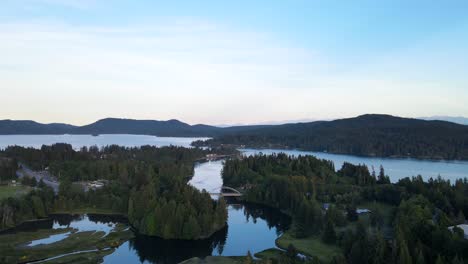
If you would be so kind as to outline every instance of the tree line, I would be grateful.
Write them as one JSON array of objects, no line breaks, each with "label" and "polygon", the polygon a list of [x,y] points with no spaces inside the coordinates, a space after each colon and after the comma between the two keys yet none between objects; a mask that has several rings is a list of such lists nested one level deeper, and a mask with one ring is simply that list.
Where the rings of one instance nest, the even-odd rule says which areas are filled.
[{"label": "tree line", "polygon": [[16,173],[18,166],[17,161],[14,159],[0,156],[0,183],[4,182],[9,180],[16,179]]}]

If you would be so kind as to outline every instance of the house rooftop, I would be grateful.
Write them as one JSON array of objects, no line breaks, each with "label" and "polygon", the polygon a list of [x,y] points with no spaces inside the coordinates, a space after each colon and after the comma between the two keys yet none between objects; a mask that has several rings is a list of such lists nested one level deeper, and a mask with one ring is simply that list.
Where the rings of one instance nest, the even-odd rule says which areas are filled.
[{"label": "house rooftop", "polygon": [[[457,227],[461,228],[464,232],[464,235],[465,239],[468,239],[468,224],[459,224],[461,225],[457,225]],[[453,230],[454,226],[451,226],[447,228],[450,230]]]}]

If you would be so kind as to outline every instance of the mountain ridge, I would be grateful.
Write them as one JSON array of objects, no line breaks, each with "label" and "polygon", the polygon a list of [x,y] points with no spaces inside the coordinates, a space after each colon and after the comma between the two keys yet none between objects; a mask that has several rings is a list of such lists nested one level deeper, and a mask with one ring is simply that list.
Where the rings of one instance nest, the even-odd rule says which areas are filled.
[{"label": "mountain ridge", "polygon": [[413,118],[404,118],[395,116],[378,114],[367,114],[360,116],[329,121],[320,121],[274,125],[232,126],[224,128],[201,124],[192,125],[173,119],[165,121],[112,118],[105,118],[84,126],[76,126],[59,123],[43,124],[26,120],[0,120],[0,135],[25,134],[134,134],[179,137],[211,137],[207,142],[193,142],[197,146],[210,146],[214,147],[223,145],[244,146],[262,148],[292,148],[315,151],[324,151],[332,153],[387,157],[409,157],[452,160],[457,159],[468,160],[468,126],[444,121],[430,121]]},{"label": "mountain ridge", "polygon": [[302,123],[288,124],[224,134],[213,138],[205,142],[196,142],[197,145],[215,146],[224,145],[242,146],[256,148],[285,148],[365,156],[392,157],[409,157],[427,159],[468,160],[468,126],[444,121],[429,121],[412,118],[405,118],[387,115],[368,114],[352,118],[348,118],[331,121],[320,121],[308,123]]},{"label": "mountain ridge", "polygon": [[239,125],[224,127],[202,124],[191,125],[177,119],[161,120],[120,118],[110,117],[101,119],[89,124],[81,126],[72,125],[64,123],[41,123],[31,120],[18,120],[6,119],[0,120],[0,135],[31,134],[116,134],[120,133],[165,136],[176,136],[180,134],[191,134],[203,136],[215,136],[221,134],[227,134],[239,132],[253,131],[258,129],[273,128],[288,128],[292,126],[303,126],[308,127],[323,124],[330,124],[346,122],[350,120],[354,120],[363,123],[359,124],[355,122],[353,125],[360,125],[373,126],[377,121],[389,122],[394,126],[401,123],[402,120],[411,120],[420,124],[437,124],[446,123],[468,127],[467,125],[457,123],[444,120],[431,120],[416,118],[405,118],[396,116],[381,114],[366,114],[355,117],[331,120],[304,122],[297,122],[280,124]]}]

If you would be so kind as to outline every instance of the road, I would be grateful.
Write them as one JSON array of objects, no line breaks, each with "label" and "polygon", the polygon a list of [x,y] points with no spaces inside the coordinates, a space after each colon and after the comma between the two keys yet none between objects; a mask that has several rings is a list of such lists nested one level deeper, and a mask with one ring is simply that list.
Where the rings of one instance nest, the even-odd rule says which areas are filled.
[{"label": "road", "polygon": [[42,179],[43,182],[48,186],[52,187],[54,191],[57,195],[58,192],[59,184],[47,171],[33,171],[23,164],[20,164],[21,168],[21,169],[16,172],[17,175],[20,179],[26,175],[32,176],[32,177],[36,178],[37,182],[38,182]]}]

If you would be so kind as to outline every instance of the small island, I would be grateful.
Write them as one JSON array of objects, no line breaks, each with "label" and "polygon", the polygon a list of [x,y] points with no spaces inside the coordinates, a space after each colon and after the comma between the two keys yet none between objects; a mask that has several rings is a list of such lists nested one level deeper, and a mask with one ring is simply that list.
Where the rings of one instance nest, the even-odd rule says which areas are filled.
[{"label": "small island", "polygon": [[[89,213],[117,215],[124,215],[136,233],[170,239],[196,240],[206,238],[225,227],[227,216],[226,205],[223,199],[213,200],[207,192],[202,192],[187,184],[193,174],[194,162],[213,153],[209,151],[196,148],[191,149],[179,147],[158,147],[145,146],[137,148],[128,148],[116,146],[82,148],[77,151],[67,144],[56,144],[49,146],[44,146],[40,149],[17,147],[9,147],[1,152],[0,167],[3,182],[21,182],[21,188],[27,188],[22,195],[11,194],[0,201],[0,230],[11,228],[30,220],[47,218],[51,214],[62,214]],[[26,259],[20,261],[30,261],[35,259]]]}]

